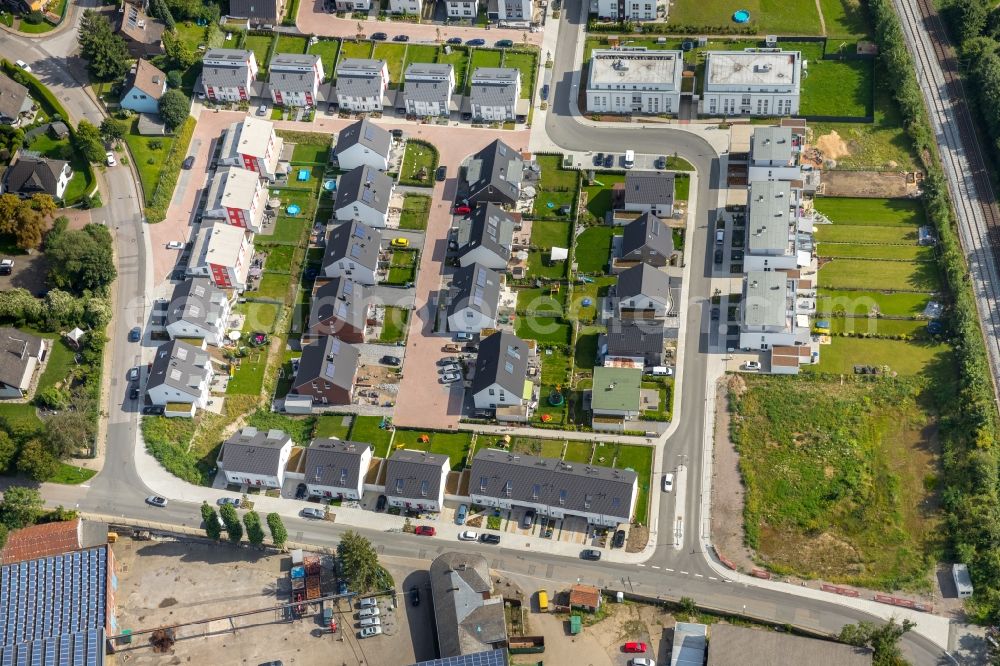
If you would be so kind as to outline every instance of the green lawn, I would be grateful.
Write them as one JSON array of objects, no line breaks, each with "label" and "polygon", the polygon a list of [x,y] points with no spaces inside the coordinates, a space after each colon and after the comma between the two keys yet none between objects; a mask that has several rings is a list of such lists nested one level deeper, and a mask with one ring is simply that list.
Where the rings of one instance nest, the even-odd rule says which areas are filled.
[{"label": "green lawn", "polygon": [[[534,224],[537,225],[539,220],[571,220],[571,212],[575,194],[573,190],[558,191],[546,190],[540,190],[534,200],[533,205]],[[568,207],[569,213],[563,213]]]},{"label": "green lawn", "polygon": [[388,306],[385,309],[385,317],[379,341],[385,343],[390,343],[401,342],[405,340],[408,320],[409,316],[409,311],[403,308]]},{"label": "green lawn", "polygon": [[454,69],[456,85],[456,90],[463,90],[465,83],[470,61],[469,48],[460,46],[453,46],[451,54],[445,54],[442,48],[438,53],[436,62],[441,63],[451,63]]},{"label": "green lawn", "polygon": [[287,274],[270,273],[265,270],[257,291],[249,293],[252,296],[283,301],[287,292],[292,278]]},{"label": "green lawn", "polygon": [[888,293],[873,291],[845,291],[825,289],[820,288],[818,292],[817,312],[822,315],[828,315],[838,312],[858,316],[865,316],[875,304],[882,314],[890,316],[916,316],[923,312],[931,298],[928,294],[908,292]]},{"label": "green lawn", "polygon": [[[637,521],[647,525],[648,497],[651,481],[653,454],[652,447],[632,445],[619,445],[615,453],[614,467],[620,469],[629,468],[637,473],[639,489],[634,516]],[[602,453],[599,448],[598,454]]]},{"label": "green lawn", "polygon": [[275,245],[263,247],[258,246],[258,249],[267,253],[266,266],[266,270],[282,273],[289,273],[296,248],[290,245]]},{"label": "green lawn", "polygon": [[594,367],[596,362],[598,347],[598,341],[601,329],[597,327],[585,327],[578,333],[573,359],[575,371],[585,373],[592,373]]},{"label": "green lawn", "polygon": [[904,319],[906,320],[862,317],[832,317],[830,320],[831,332],[835,334],[845,333],[852,334],[891,336],[902,335],[913,337],[923,337],[927,335],[927,321]]},{"label": "green lawn", "polygon": [[596,172],[593,184],[585,185],[582,190],[586,197],[586,210],[597,223],[604,223],[606,214],[613,207],[613,186],[624,182],[626,175],[619,173]]},{"label": "green lawn", "polygon": [[402,81],[403,61],[406,49],[406,44],[390,42],[376,43],[372,58],[384,60],[387,62],[391,84],[397,85]]},{"label": "green lawn", "polygon": [[76,365],[75,358],[76,352],[66,345],[62,339],[54,335],[42,334],[42,337],[50,339],[53,343],[47,358],[45,369],[38,381],[36,392],[44,390],[63,382],[67,377],[71,369]]},{"label": "green lawn", "polygon": [[261,238],[277,243],[299,244],[304,235],[310,226],[309,221],[304,217],[293,217],[278,216],[274,229],[274,233],[270,236],[261,236]]},{"label": "green lawn", "polygon": [[[751,20],[745,25],[758,34],[801,35],[820,35],[819,15],[814,0],[794,0],[788,3],[777,0],[718,0],[714,2],[705,2],[701,0],[678,0],[670,8],[669,23],[676,25],[695,26],[709,26],[726,28],[735,25],[732,21],[732,15],[736,10],[745,9],[750,12]],[[706,28],[703,32],[714,32]]]},{"label": "green lawn", "polygon": [[845,374],[853,374],[853,365],[888,366],[891,370],[902,375],[915,375],[923,373],[932,363],[945,361],[952,353],[947,345],[938,343],[840,337],[832,337],[831,344],[820,347],[820,364],[803,366],[806,371]]},{"label": "green lawn", "polygon": [[361,41],[343,40],[341,47],[341,60],[348,58],[365,59],[370,59],[374,43],[370,41]]},{"label": "green lawn", "polygon": [[381,429],[382,417],[374,416],[355,416],[350,429],[349,440],[371,443],[374,449],[374,456],[385,458],[388,453],[389,444],[392,434],[390,430]]},{"label": "green lawn", "polygon": [[[548,386],[567,386],[572,360],[567,353],[565,345],[560,342],[560,346],[553,346],[540,351],[541,359],[541,382]],[[550,392],[542,390],[541,394],[542,398],[541,402],[544,402]]]},{"label": "green lawn", "polygon": [[410,140],[406,142],[399,181],[401,185],[428,187],[433,187],[435,174],[439,159],[439,154],[437,150],[432,144],[418,140]]},{"label": "green lawn", "polygon": [[243,42],[242,48],[253,51],[259,68],[263,71],[267,69],[270,48],[273,38],[269,36],[257,35],[246,35]]},{"label": "green lawn", "polygon": [[384,283],[394,285],[403,285],[414,282],[417,262],[416,261],[417,253],[413,250],[397,250],[393,250],[389,273]]},{"label": "green lawn", "polygon": [[916,261],[934,261],[934,253],[932,248],[914,245],[855,244],[845,243],[823,243],[818,245],[818,255],[824,257],[832,257]]},{"label": "green lawn", "polygon": [[541,177],[538,189],[545,190],[575,190],[577,186],[578,171],[574,170],[561,168],[562,160],[562,155],[539,155],[535,158],[541,170]]},{"label": "green lawn", "polygon": [[565,462],[586,464],[591,462],[594,449],[594,444],[590,442],[578,441],[568,441],[564,458]]},{"label": "green lawn", "polygon": [[820,5],[827,30],[827,35],[833,40],[843,39],[847,40],[869,38],[871,33],[862,4],[857,0],[820,0]]},{"label": "green lawn", "polygon": [[55,476],[47,480],[47,482],[68,485],[78,485],[87,481],[96,475],[97,471],[64,463],[60,463],[57,469]]},{"label": "green lawn", "polygon": [[409,64],[414,63],[435,63],[439,53],[443,50],[439,46],[419,44],[411,44],[407,46],[404,64],[402,70],[404,74]]},{"label": "green lawn", "polygon": [[[578,284],[574,286],[573,299],[569,307],[569,318],[581,321],[592,321],[596,316],[598,297],[607,296],[610,286],[616,284],[617,278],[613,276],[602,276],[596,278],[590,283]],[[583,300],[588,298],[592,301],[588,306],[583,305]]]},{"label": "green lawn", "polygon": [[916,227],[900,226],[889,226],[885,227],[873,226],[856,226],[841,224],[821,224],[816,226],[815,236],[817,241],[821,243],[821,248],[823,242],[860,243],[893,244],[916,244],[917,238],[917,231]]},{"label": "green lawn", "polygon": [[549,288],[541,288],[517,289],[517,296],[516,314],[522,315],[530,312],[536,316],[542,316],[561,317],[564,313],[564,291],[553,295]]},{"label": "green lawn", "polygon": [[[565,445],[565,440],[528,438],[522,437],[517,437],[513,439],[510,448],[511,452],[521,453],[538,456],[544,458],[549,458],[558,459],[562,457],[562,452]],[[479,448],[482,448],[482,442],[479,442]],[[480,435],[480,440],[484,435]]]},{"label": "green lawn", "polygon": [[875,283],[887,289],[932,292],[941,291],[941,278],[937,265],[932,263],[885,262],[848,259],[835,259],[824,265],[819,271],[819,281],[822,286],[843,289],[865,289]]},{"label": "green lawn", "polygon": [[0,422],[8,432],[14,431],[19,432],[32,432],[41,428],[42,424],[36,413],[36,409],[33,404],[23,403],[4,403],[0,405]]},{"label": "green lawn", "polygon": [[[925,225],[926,219],[923,207],[920,201],[915,199],[857,198],[839,197],[817,197],[814,201],[815,208],[837,225],[863,225],[887,227],[893,226],[910,227]],[[825,224],[818,228],[825,229]]]},{"label": "green lawn", "polygon": [[[569,324],[557,319],[549,317],[530,317],[526,316],[517,318],[515,324],[516,334],[522,338],[533,339],[543,344],[569,345],[571,329]],[[555,356],[560,354],[565,357],[564,353],[555,350],[551,356],[547,356],[545,351],[541,351],[544,375],[547,363]],[[565,381],[561,376],[560,380]],[[563,363],[564,368],[567,363]]]},{"label": "green lawn", "polygon": [[296,416],[278,413],[265,409],[258,409],[248,416],[247,425],[256,428],[260,431],[264,431],[276,429],[287,433],[295,444],[305,447],[313,436],[315,425],[315,416]]},{"label": "green lawn", "polygon": [[[329,158],[331,145],[329,135],[324,142],[300,143],[296,143],[292,155],[292,162],[296,163],[317,164],[327,165]],[[317,178],[321,174],[311,173],[310,183],[313,178]]]},{"label": "green lawn", "polygon": [[548,249],[555,247],[559,247],[568,248],[570,241],[570,235],[572,230],[572,226],[570,220],[562,221],[542,221],[536,220],[532,222],[532,228],[530,240],[531,244],[538,247]]},{"label": "green lawn", "polygon": [[239,366],[229,381],[226,391],[227,395],[248,395],[255,396],[260,395],[263,385],[265,371],[267,364],[267,347],[260,349],[251,349],[248,356],[238,360]]},{"label": "green lawn", "polygon": [[423,231],[426,229],[432,199],[428,196],[407,193],[404,197],[403,205],[400,220],[400,229]]},{"label": "green lawn", "polygon": [[287,34],[281,34],[278,38],[275,53],[296,54],[303,54],[307,52],[308,42],[307,37]]},{"label": "green lawn", "polygon": [[320,56],[323,66],[326,79],[332,78],[338,53],[340,48],[340,44],[339,40],[329,39],[322,39],[309,47],[308,53]]},{"label": "green lawn", "polygon": [[150,203],[154,191],[159,180],[164,161],[170,152],[174,139],[170,136],[149,137],[139,135],[136,127],[138,120],[137,118],[130,132],[125,136],[125,140],[132,154],[134,162],[139,174],[146,203]]},{"label": "green lawn", "polygon": [[353,418],[349,415],[331,414],[325,414],[317,417],[314,431],[312,437],[319,438],[325,437],[346,440],[348,438]]},{"label": "green lawn", "polygon": [[[465,431],[459,432],[444,432],[421,430],[413,430],[397,429],[393,441],[393,449],[402,448],[414,450],[419,450],[448,455],[452,470],[457,471],[463,469],[473,441],[473,433]],[[427,435],[430,440],[425,443],[417,440],[423,435]]]},{"label": "green lawn", "polygon": [[533,250],[529,252],[528,265],[528,275],[533,278],[539,278],[555,280],[562,280],[566,278],[568,266],[566,261],[551,262],[550,257],[550,252],[547,250]]},{"label": "green lawn", "polygon": [[586,229],[577,239],[575,257],[580,273],[604,273],[609,263],[612,240],[614,236],[614,230],[611,226],[601,225]]},{"label": "green lawn", "polygon": [[534,91],[534,86],[537,69],[537,56],[534,52],[518,51],[508,51],[504,51],[503,62],[503,66],[518,69],[521,73],[521,98],[526,99],[530,99]]},{"label": "green lawn", "polygon": [[810,60],[802,81],[800,113],[806,116],[813,115],[865,117],[873,114],[873,88],[874,66],[871,60]]},{"label": "green lawn", "polygon": [[500,67],[501,63],[501,51],[481,48],[474,48],[472,54],[470,61],[470,78],[477,68],[486,67]]},{"label": "green lawn", "polygon": [[274,332],[276,322],[281,306],[271,303],[251,302],[237,303],[234,309],[236,313],[245,315],[242,331],[246,333],[261,331],[269,333]]},{"label": "green lawn", "polygon": [[[58,140],[52,139],[46,132],[34,138],[27,148],[44,156],[57,159],[68,159],[74,172],[64,193],[64,202],[68,205],[74,205],[88,191],[87,176],[87,171],[89,167],[81,155],[72,149],[68,139]],[[158,158],[155,177],[159,177],[159,165],[166,156],[166,150]],[[172,139],[168,139],[163,145],[168,149]],[[140,167],[140,173],[145,187],[145,178]]]}]

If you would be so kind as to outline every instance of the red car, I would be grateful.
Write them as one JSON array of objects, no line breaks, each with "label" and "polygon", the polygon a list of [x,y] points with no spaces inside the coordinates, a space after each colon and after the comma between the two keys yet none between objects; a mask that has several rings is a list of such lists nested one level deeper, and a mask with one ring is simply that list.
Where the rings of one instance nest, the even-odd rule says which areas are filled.
[{"label": "red car", "polygon": [[417,526],[414,532],[416,535],[433,536],[436,534],[435,528],[431,526]]},{"label": "red car", "polygon": [[457,205],[454,210],[454,213],[458,215],[463,215],[471,213],[471,206],[463,204],[461,205]]},{"label": "red car", "polygon": [[640,642],[626,642],[623,647],[623,651],[626,653],[645,653],[647,650],[647,644]]}]

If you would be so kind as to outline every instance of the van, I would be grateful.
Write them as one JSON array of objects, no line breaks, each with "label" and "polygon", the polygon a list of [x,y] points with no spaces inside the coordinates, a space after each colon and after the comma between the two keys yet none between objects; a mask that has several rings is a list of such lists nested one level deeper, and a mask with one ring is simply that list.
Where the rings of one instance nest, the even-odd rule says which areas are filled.
[{"label": "van", "polygon": [[649,368],[647,374],[655,376],[673,376],[673,369],[666,366],[654,366],[651,368]]},{"label": "van", "polygon": [[635,154],[633,150],[626,150],[624,157],[624,166],[627,170],[633,168],[635,159]]},{"label": "van", "polygon": [[718,229],[716,232],[716,245],[724,245],[724,239],[725,233],[723,229]]},{"label": "van", "polygon": [[548,612],[548,595],[546,590],[540,590],[538,593],[538,600],[539,612]]}]

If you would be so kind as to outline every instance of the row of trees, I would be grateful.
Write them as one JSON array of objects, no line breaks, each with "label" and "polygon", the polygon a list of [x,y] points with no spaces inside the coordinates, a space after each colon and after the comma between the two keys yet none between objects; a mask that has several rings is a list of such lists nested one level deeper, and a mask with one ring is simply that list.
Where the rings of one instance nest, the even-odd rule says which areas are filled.
[{"label": "row of trees", "polygon": [[24,250],[36,249],[41,245],[44,232],[58,207],[50,195],[39,193],[24,200],[14,194],[0,194],[0,232],[13,238],[18,248]]},{"label": "row of trees", "polygon": [[[258,513],[252,510],[245,513],[241,522],[235,508],[229,504],[223,505],[218,511],[205,501],[200,508],[206,534],[210,538],[214,540],[222,540],[224,527],[228,541],[237,544],[241,542],[245,531],[249,544],[256,546],[262,546],[265,540],[265,533]],[[279,514],[275,513],[268,513],[266,520],[274,547],[282,549],[287,540],[287,531]]]}]

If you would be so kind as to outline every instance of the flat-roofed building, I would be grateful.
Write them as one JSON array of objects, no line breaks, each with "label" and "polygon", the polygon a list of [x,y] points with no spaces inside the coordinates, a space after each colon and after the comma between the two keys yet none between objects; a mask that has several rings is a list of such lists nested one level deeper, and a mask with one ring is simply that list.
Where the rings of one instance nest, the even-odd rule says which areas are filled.
[{"label": "flat-roofed building", "polygon": [[801,191],[790,181],[756,181],[750,183],[748,198],[748,212],[746,232],[746,246],[743,265],[744,271],[763,270],[789,270],[810,264],[813,244],[810,221],[799,218]]},{"label": "flat-roofed building", "polygon": [[276,179],[278,165],[284,146],[284,140],[276,135],[273,122],[248,115],[244,120],[232,123],[226,131],[223,139],[219,162],[219,166],[238,166],[256,173],[272,182]]},{"label": "flat-roofed building", "polygon": [[791,116],[799,113],[801,76],[801,53],[797,51],[783,51],[779,49],[751,49],[741,51],[709,51],[706,56],[704,85],[699,110],[700,114],[714,116]]},{"label": "flat-roofed building", "polygon": [[209,187],[206,207],[203,215],[207,218],[220,219],[231,225],[244,228],[256,233],[261,231],[263,216],[268,191],[257,173],[238,167],[219,168]]},{"label": "flat-roofed building", "polygon": [[650,50],[643,48],[626,48],[622,49],[597,49],[592,52],[586,91],[587,112],[630,114],[634,113],[667,114],[677,113],[680,105],[681,82],[684,65],[682,51]]},{"label": "flat-roofed building", "polygon": [[[719,623],[709,626],[707,666],[800,666],[805,663],[814,666],[871,666],[874,653],[869,648],[852,646],[828,640],[823,640],[793,635],[789,633]],[[699,660],[704,658],[704,644],[702,644]]]},{"label": "flat-roofed building", "polygon": [[791,346],[808,342],[809,328],[798,326],[799,320],[795,309],[796,293],[796,281],[782,271],[749,271],[743,281],[743,296],[740,306],[740,348],[750,350],[768,350],[775,346]]},{"label": "flat-roofed building", "polygon": [[203,224],[195,240],[191,263],[186,271],[189,276],[208,276],[215,285],[221,288],[241,290],[245,288],[253,253],[252,235],[243,228],[218,222],[209,225]]}]

